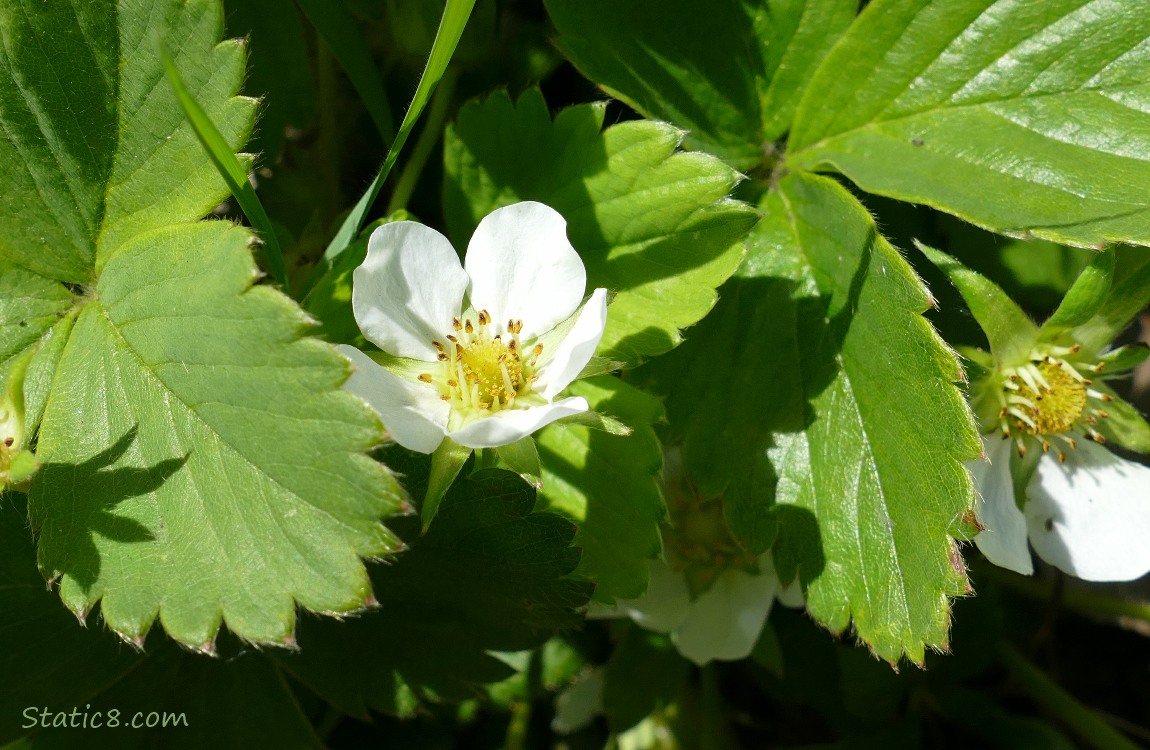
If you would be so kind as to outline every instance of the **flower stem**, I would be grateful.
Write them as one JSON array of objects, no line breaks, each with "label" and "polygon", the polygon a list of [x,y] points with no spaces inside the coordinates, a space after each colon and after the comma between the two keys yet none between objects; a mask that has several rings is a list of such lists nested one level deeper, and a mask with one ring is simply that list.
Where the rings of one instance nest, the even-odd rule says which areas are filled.
[{"label": "flower stem", "polygon": [[390,215],[406,207],[414,190],[435,147],[443,133],[443,125],[449,111],[458,74],[454,68],[448,68],[433,95],[423,129],[408,161],[401,172],[387,207],[385,215]]},{"label": "flower stem", "polygon": [[1138,750],[1137,746],[1103,720],[1093,711],[1064,690],[1022,655],[1018,650],[1006,643],[1001,643],[999,653],[1001,661],[1014,679],[1033,699],[1077,733],[1090,745],[1101,750]]},{"label": "flower stem", "polygon": [[[1088,616],[1109,616],[1122,621],[1150,624],[1150,604],[1064,587],[1059,594],[1056,587],[991,566],[979,567],[979,573],[992,580],[997,584],[1034,599],[1048,600],[1057,595],[1061,595],[1061,603],[1063,607]],[[1138,630],[1145,631],[1145,625]]]},{"label": "flower stem", "polygon": [[722,732],[722,699],[720,694],[718,670],[714,662],[701,666],[701,720],[699,730],[699,749],[704,750],[721,750],[724,746]]}]

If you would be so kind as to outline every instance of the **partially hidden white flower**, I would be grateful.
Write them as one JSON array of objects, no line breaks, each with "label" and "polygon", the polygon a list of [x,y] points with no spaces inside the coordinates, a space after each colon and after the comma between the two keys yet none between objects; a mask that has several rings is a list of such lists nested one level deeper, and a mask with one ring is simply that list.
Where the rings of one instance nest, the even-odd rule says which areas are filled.
[{"label": "partially hidden white flower", "polygon": [[587,276],[580,257],[567,239],[564,217],[546,205],[523,201],[492,212],[481,221],[469,243],[463,265],[446,237],[417,222],[403,221],[382,225],[371,234],[365,261],[353,274],[352,309],[363,336],[395,359],[385,368],[352,346],[338,347],[357,367],[344,386],[364,399],[378,412],[394,440],[408,449],[433,453],[446,437],[468,448],[489,448],[510,444],[563,417],[588,410],[584,397],[555,398],[578,376],[594,354],[606,325],[606,289],[596,289],[582,306]]},{"label": "partially hidden white flower", "polygon": [[799,585],[782,586],[776,574],[771,555],[768,551],[757,558],[758,574],[734,567],[720,573],[709,588],[692,600],[686,575],[673,570],[662,560],[649,560],[649,584],[645,593],[637,599],[616,601],[613,606],[591,602],[588,618],[628,617],[646,629],[671,635],[672,642],[683,656],[700,666],[715,660],[740,660],[750,655],[776,599],[788,607],[802,607],[804,603]]},{"label": "partially hidden white flower", "polygon": [[1150,468],[1118,457],[1098,443],[1087,440],[1076,441],[1075,448],[1062,453],[1050,452],[1042,454],[1026,486],[1026,505],[1020,509],[1015,496],[1011,465],[1014,460],[1014,442],[992,434],[983,437],[986,459],[969,464],[982,501],[980,517],[986,529],[975,538],[976,545],[992,563],[1027,575],[1034,571],[1027,540],[1042,559],[1071,575],[1089,581],[1123,581],[1138,578],[1150,571]]}]

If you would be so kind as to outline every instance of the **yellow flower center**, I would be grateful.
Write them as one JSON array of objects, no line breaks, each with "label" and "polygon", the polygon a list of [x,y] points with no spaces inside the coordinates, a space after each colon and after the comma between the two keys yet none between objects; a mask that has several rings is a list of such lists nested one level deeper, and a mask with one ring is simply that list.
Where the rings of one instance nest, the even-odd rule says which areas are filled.
[{"label": "yellow flower center", "polygon": [[[1051,347],[1051,351],[1033,353],[1025,365],[1004,370],[999,400],[1001,408],[998,417],[1003,439],[1016,438],[1019,455],[1026,455],[1027,447],[1024,438],[1035,439],[1045,452],[1052,449],[1052,437],[1072,449],[1077,445],[1071,433],[1080,432],[1101,444],[1106,441],[1095,428],[1099,420],[1110,416],[1104,409],[1095,407],[1095,403],[1108,402],[1112,397],[1092,388],[1093,383],[1080,369],[1092,373],[1101,372],[1101,365],[1075,362],[1062,357],[1079,353],[1077,347],[1065,349]],[[1058,459],[1065,460],[1065,454],[1059,450]]]},{"label": "yellow flower center", "polygon": [[451,403],[452,409],[470,419],[513,406],[517,400],[531,394],[531,386],[538,379],[537,362],[543,349],[542,344],[535,344],[529,352],[522,352],[519,336],[524,324],[519,320],[509,320],[505,326],[497,327],[484,309],[474,317],[455,318],[452,323],[454,333],[445,336],[446,343],[433,340],[441,367],[439,371],[421,374],[418,379],[437,388],[442,399]]}]

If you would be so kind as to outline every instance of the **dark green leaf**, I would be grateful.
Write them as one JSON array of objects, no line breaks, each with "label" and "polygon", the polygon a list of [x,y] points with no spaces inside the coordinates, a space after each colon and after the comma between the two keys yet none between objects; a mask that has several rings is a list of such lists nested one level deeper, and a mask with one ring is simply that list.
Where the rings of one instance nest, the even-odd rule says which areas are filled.
[{"label": "dark green leaf", "polygon": [[559,628],[573,626],[580,620],[571,610],[587,601],[591,587],[566,578],[576,566],[580,552],[570,546],[575,529],[568,521],[548,513],[533,513],[534,491],[516,475],[494,469],[472,479],[460,479],[447,494],[434,525],[421,537],[416,523],[404,527],[412,548],[391,564],[374,567],[372,575],[381,608],[346,622],[307,620],[300,624],[301,652],[282,657],[281,661],[311,688],[344,712],[363,716],[369,708],[410,716],[423,700],[460,700],[477,695],[477,685],[505,679],[512,671],[506,663],[487,653],[537,647]]},{"label": "dark green leaf", "polygon": [[685,685],[691,670],[691,663],[678,654],[667,635],[653,633],[638,626],[629,626],[605,666],[603,704],[613,732],[626,731],[657,709],[666,707],[674,702]]}]

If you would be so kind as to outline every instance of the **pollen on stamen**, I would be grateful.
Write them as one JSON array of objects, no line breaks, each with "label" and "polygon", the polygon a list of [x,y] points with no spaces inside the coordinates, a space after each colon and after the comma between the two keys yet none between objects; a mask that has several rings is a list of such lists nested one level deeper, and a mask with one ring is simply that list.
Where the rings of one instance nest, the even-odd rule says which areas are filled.
[{"label": "pollen on stamen", "polygon": [[490,316],[486,310],[481,310],[478,314],[478,319],[479,325],[485,325],[489,324],[491,320]]},{"label": "pollen on stamen", "polygon": [[463,323],[459,317],[453,317],[452,321],[452,325],[455,331],[463,330]]},{"label": "pollen on stamen", "polygon": [[433,379],[432,375],[428,373],[423,373],[418,376],[418,380],[425,383],[431,383]]},{"label": "pollen on stamen", "polygon": [[533,348],[533,356],[537,357],[541,355],[543,351],[543,346],[541,343],[537,343]]},{"label": "pollen on stamen", "polygon": [[437,351],[441,352],[445,351],[443,344],[436,340],[432,340],[431,342],[433,346]]},{"label": "pollen on stamen", "polygon": [[437,357],[438,361],[446,361],[450,358],[446,352],[438,352]]},{"label": "pollen on stamen", "polygon": [[470,319],[466,319],[464,325],[464,331],[469,334],[474,333],[474,327]]}]

